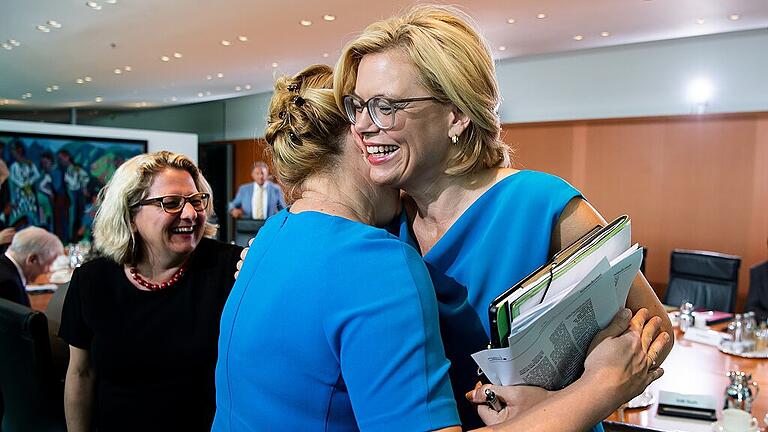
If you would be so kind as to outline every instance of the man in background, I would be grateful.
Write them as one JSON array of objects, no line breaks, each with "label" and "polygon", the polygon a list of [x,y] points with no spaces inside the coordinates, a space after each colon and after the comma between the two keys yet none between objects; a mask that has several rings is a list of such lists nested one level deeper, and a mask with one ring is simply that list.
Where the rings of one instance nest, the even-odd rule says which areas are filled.
[{"label": "man in background", "polygon": [[750,286],[745,307],[745,311],[751,311],[755,312],[756,318],[759,322],[768,319],[768,260],[752,267],[750,271]]},{"label": "man in background", "polygon": [[263,220],[268,218],[286,207],[284,196],[280,186],[268,180],[269,174],[267,164],[261,161],[257,161],[252,168],[251,176],[255,182],[245,184],[240,186],[233,201],[229,202],[228,209],[233,218],[237,219],[241,218]]},{"label": "man in background", "polygon": [[60,240],[54,235],[39,227],[29,227],[16,233],[8,249],[0,258],[0,297],[27,306],[31,306],[25,288],[28,282],[33,282],[39,275],[50,272],[50,267],[58,256],[63,254],[63,246]]}]

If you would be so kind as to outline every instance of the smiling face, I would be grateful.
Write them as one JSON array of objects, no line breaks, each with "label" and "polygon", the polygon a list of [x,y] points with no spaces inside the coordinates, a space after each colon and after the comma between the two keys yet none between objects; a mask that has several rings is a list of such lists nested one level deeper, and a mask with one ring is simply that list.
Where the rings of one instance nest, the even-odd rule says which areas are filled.
[{"label": "smiling face", "polygon": [[[371,177],[374,182],[406,190],[428,184],[445,171],[447,162],[452,153],[449,133],[455,116],[451,104],[444,104],[433,101],[410,102],[396,112],[394,126],[388,130],[382,130],[373,123],[366,109],[357,116],[354,128],[364,144],[366,157],[371,166]],[[359,64],[354,94],[365,100],[378,95],[391,99],[397,99],[432,96],[419,82],[417,70],[399,50],[390,50],[380,53],[365,55]]]},{"label": "smiling face", "polygon": [[[202,238],[207,217],[206,211],[195,211],[191,204],[186,202],[181,212],[173,214],[167,213],[158,205],[142,205],[134,216],[132,225],[135,233],[141,238],[142,258],[143,262],[174,261],[183,259],[193,252],[195,248]],[[172,168],[168,168],[155,175],[146,197],[151,198],[169,195],[180,195],[187,196],[199,192],[192,177],[187,171]]]}]

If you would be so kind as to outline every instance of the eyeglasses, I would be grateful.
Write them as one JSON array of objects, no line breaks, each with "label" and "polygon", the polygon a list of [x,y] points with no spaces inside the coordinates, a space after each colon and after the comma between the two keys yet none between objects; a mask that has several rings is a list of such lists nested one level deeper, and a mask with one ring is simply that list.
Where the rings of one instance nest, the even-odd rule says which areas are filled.
[{"label": "eyeglasses", "polygon": [[355,95],[347,95],[343,97],[343,102],[346,113],[349,120],[352,124],[356,124],[358,113],[362,113],[364,107],[366,107],[371,118],[378,128],[385,130],[391,129],[395,124],[395,113],[399,110],[406,108],[408,104],[412,102],[433,100],[437,101],[437,97],[419,97],[400,99],[391,99],[380,96],[373,97],[366,101]]},{"label": "eyeglasses", "polygon": [[208,207],[210,199],[210,194],[202,192],[186,196],[178,195],[169,195],[158,197],[145,199],[131,207],[137,207],[147,205],[157,205],[159,204],[166,213],[175,214],[181,212],[186,204],[186,203],[190,203],[195,211],[199,212],[203,211]]}]

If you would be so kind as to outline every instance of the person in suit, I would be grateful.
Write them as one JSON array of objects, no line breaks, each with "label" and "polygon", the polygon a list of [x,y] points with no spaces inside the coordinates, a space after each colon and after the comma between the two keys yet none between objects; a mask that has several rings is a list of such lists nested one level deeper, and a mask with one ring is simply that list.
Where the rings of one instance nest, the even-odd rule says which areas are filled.
[{"label": "person in suit", "polygon": [[745,311],[751,311],[755,312],[756,318],[760,321],[768,320],[768,260],[752,267],[750,271],[750,286],[745,307]]},{"label": "person in suit", "polygon": [[39,227],[30,227],[16,233],[9,248],[0,258],[0,297],[27,306],[31,306],[25,289],[27,281],[32,281],[40,275],[48,272],[51,265],[58,256],[63,254],[63,246],[60,240],[54,235]]},{"label": "person in suit", "polygon": [[228,204],[228,209],[233,218],[238,219],[242,218],[253,219],[266,219],[287,207],[282,190],[279,185],[273,183],[268,180],[269,174],[267,164],[261,161],[259,161],[254,164],[251,174],[254,182],[245,184],[240,186],[234,199]]}]

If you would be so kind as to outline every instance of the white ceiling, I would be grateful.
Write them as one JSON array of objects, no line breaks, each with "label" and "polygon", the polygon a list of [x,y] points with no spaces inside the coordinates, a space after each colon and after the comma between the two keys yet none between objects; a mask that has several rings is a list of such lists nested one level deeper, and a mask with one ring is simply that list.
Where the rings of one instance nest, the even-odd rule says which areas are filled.
[{"label": "white ceiling", "polygon": [[[277,74],[290,74],[311,63],[335,63],[343,45],[369,23],[406,9],[413,0],[394,0],[371,2],[340,0],[309,1],[305,0],[262,1],[244,0],[116,0],[116,4],[107,4],[107,0],[95,0],[102,10],[91,9],[84,0],[0,0],[0,44],[16,40],[21,45],[10,50],[0,48],[0,110],[78,107],[121,108],[155,107],[208,101],[269,91]],[[473,16],[499,59],[528,55],[584,49],[768,27],[768,0],[466,0],[460,7]],[[35,29],[51,20],[61,23],[61,28],[45,33]],[[322,17],[332,13],[337,19],[328,22]],[[311,20],[312,26],[301,26],[300,20]],[[76,79],[90,77],[91,81],[77,84]],[[247,42],[240,42],[237,36],[247,36]],[[540,13],[548,14],[543,20],[535,16]],[[583,35],[582,41],[573,40],[575,35]],[[231,46],[222,45],[221,40],[231,41]],[[171,61],[163,62],[161,56],[169,56]],[[119,67],[123,74],[113,73]]]}]

